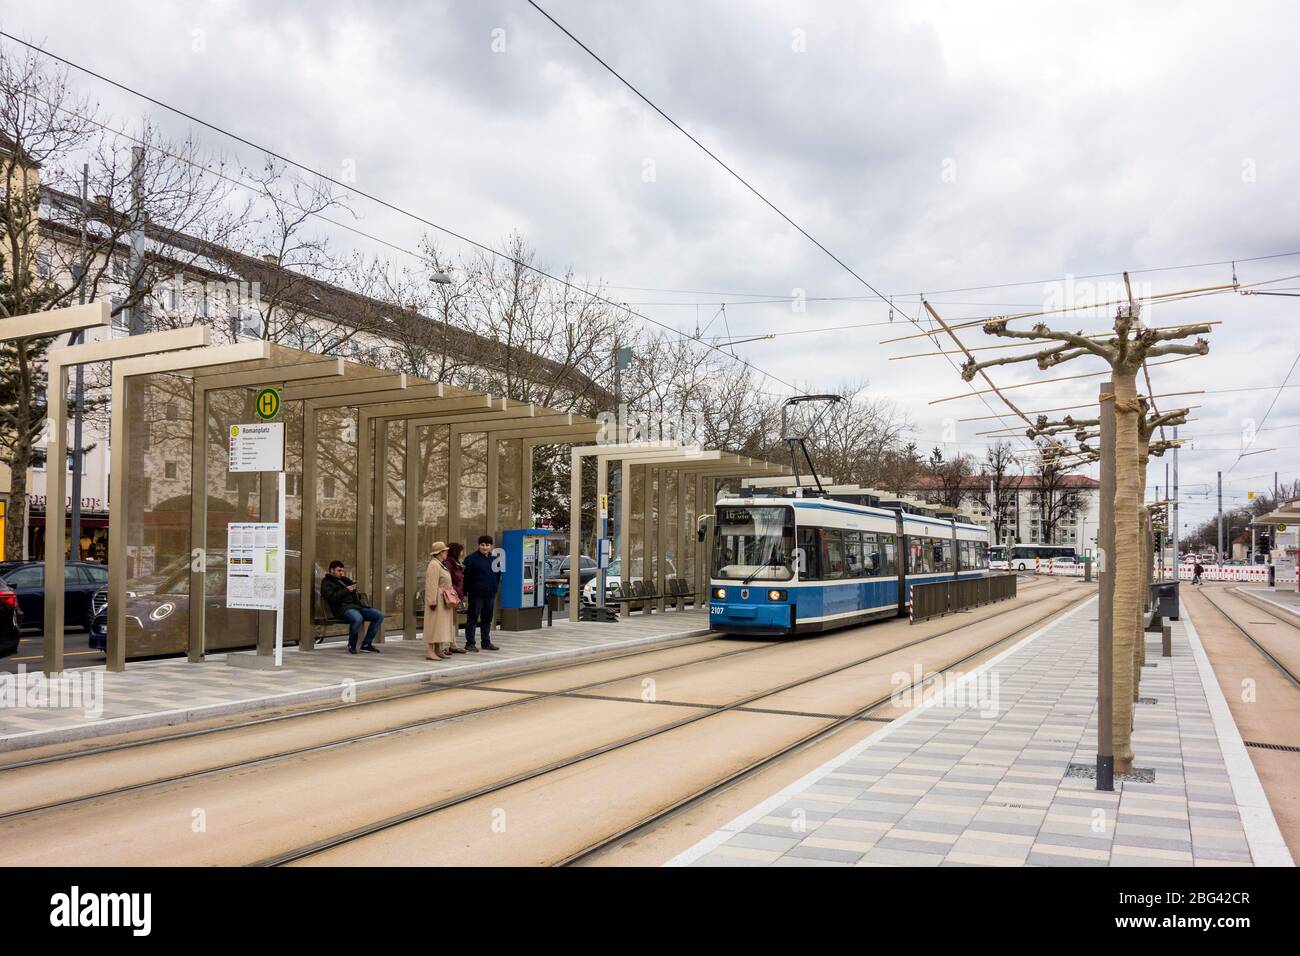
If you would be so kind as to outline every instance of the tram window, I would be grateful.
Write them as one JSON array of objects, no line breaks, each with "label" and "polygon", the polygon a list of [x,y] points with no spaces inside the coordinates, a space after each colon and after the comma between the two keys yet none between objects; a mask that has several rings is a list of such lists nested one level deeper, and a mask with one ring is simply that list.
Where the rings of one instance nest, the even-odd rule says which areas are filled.
[{"label": "tram window", "polygon": [[798,530],[798,553],[796,557],[800,580],[813,581],[820,579],[819,566],[819,547],[817,539],[817,529],[809,526],[800,526]]},{"label": "tram window", "polygon": [[880,546],[875,533],[865,531],[862,535],[863,557],[863,563],[862,576],[867,577],[879,576],[881,572],[881,563]]},{"label": "tram window", "polygon": [[880,534],[878,538],[878,546],[880,550],[879,573],[885,576],[897,576],[897,564],[896,543],[894,535]]},{"label": "tram window", "polygon": [[863,577],[866,573],[865,568],[862,542],[860,533],[855,531],[842,531],[845,566],[844,577],[849,578]]},{"label": "tram window", "polygon": [[934,571],[934,556],[932,544],[932,539],[921,537],[910,538],[910,552],[909,573],[918,574],[930,573]]},{"label": "tram window", "polygon": [[939,540],[939,547],[936,552],[936,571],[951,572],[954,570],[953,545],[953,541],[946,539]]},{"label": "tram window", "polygon": [[821,558],[820,567],[823,580],[835,580],[844,577],[845,564],[841,532],[836,529],[821,529]]}]

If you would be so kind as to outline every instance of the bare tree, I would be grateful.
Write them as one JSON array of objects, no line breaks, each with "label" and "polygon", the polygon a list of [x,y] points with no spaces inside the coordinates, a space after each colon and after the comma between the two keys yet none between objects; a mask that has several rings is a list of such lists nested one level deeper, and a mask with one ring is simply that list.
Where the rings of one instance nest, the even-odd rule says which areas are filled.
[{"label": "bare tree", "polygon": [[958,454],[954,457],[945,459],[941,448],[935,445],[925,463],[925,475],[931,480],[932,490],[927,497],[937,499],[937,503],[953,509],[960,509],[968,493],[971,480],[974,473],[974,462],[969,454]]},{"label": "bare tree", "polygon": [[1031,474],[1035,485],[1033,501],[1037,508],[1042,541],[1047,544],[1058,544],[1058,526],[1076,516],[1082,507],[1082,499],[1078,489],[1070,485],[1071,469],[1063,462],[1059,446],[1041,438],[1037,444],[1038,454]]},{"label": "bare tree", "polygon": [[[1140,676],[1132,665],[1136,657],[1135,644],[1141,640],[1140,613],[1143,583],[1139,550],[1139,464],[1138,427],[1141,408],[1138,399],[1136,375],[1148,359],[1164,355],[1202,355],[1208,352],[1208,341],[1202,337],[1212,330],[1206,323],[1166,329],[1146,328],[1139,322],[1134,304],[1119,309],[1114,322],[1114,338],[1094,339],[1081,334],[1055,330],[1040,322],[1030,330],[1009,330],[1005,317],[983,324],[986,334],[1055,344],[1034,352],[979,361],[969,360],[962,367],[963,378],[969,382],[981,369],[1018,362],[1035,361],[1042,370],[1084,356],[1096,356],[1111,366],[1116,420],[1115,554],[1107,556],[1115,571],[1115,596],[1112,617],[1115,662],[1113,678],[1113,719],[1115,772],[1123,774],[1131,771],[1133,759],[1131,734],[1134,685]],[[1198,335],[1194,343],[1182,344],[1176,341]]]},{"label": "bare tree", "polygon": [[1021,477],[1012,473],[1017,461],[1014,445],[1007,441],[997,441],[990,445],[986,451],[979,489],[973,497],[987,509],[991,517],[994,543],[1005,542],[1007,523],[1014,520],[1010,512],[1016,500]]},{"label": "bare tree", "polygon": [[[147,244],[129,255],[133,234],[164,243],[179,231],[216,238],[229,234],[235,218],[225,203],[230,189],[218,174],[221,161],[203,156],[194,142],[171,143],[146,122],[132,138],[105,131],[96,104],[70,90],[66,72],[31,53],[16,58],[4,48],[0,54],[0,228],[5,277],[0,299],[0,319],[111,297],[113,315],[144,315],[160,282],[182,263]],[[9,343],[0,355],[0,459],[10,467],[10,502],[5,533],[6,554],[21,555],[26,531],[24,500],[35,447],[47,417],[44,353],[51,341],[32,339]],[[80,199],[82,170],[84,160],[90,202]]]}]

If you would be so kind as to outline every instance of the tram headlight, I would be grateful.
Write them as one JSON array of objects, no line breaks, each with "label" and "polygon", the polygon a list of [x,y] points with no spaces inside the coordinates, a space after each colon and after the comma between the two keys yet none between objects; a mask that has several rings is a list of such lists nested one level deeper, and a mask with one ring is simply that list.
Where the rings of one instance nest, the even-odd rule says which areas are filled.
[{"label": "tram headlight", "polygon": [[726,589],[721,587],[714,589],[713,594],[714,597],[720,600],[725,600],[726,596]]},{"label": "tram headlight", "polygon": [[772,589],[767,592],[768,599],[771,601],[785,601],[788,597],[788,593],[786,590]]}]

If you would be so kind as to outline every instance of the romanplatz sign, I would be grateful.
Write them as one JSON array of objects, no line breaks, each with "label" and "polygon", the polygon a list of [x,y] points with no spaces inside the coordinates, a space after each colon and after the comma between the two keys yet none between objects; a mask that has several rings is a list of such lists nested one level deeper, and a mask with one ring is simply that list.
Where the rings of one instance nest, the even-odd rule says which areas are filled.
[{"label": "romanplatz sign", "polygon": [[280,422],[232,424],[229,429],[229,472],[282,472],[284,467],[284,425]]}]

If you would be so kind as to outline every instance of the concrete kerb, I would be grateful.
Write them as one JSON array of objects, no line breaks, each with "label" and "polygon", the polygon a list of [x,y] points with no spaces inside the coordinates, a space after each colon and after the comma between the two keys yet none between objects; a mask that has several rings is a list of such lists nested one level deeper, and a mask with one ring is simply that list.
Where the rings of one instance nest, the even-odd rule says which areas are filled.
[{"label": "concrete kerb", "polygon": [[[665,862],[663,866],[674,867],[687,866],[711,852],[735,835],[763,818],[827,774],[855,758],[867,749],[885,739],[939,703],[936,697],[914,707],[882,728],[803,776],[749,810],[735,818],[707,837]],[[1027,646],[1055,627],[1091,606],[1098,598],[1093,597],[1060,615],[989,660],[961,676],[953,685],[954,690],[962,688],[1012,654]]]},{"label": "concrete kerb", "polygon": [[1202,684],[1252,858],[1256,866],[1294,866],[1294,862],[1279,828],[1269,802],[1191,618],[1180,605],[1180,621],[1184,626]]},{"label": "concrete kerb", "polygon": [[[0,753],[10,753],[31,748],[79,741],[159,727],[176,726],[223,716],[264,711],[337,699],[343,686],[338,682],[313,688],[280,694],[116,718],[53,730],[36,730],[0,737]],[[356,681],[352,686],[360,702],[361,695],[402,687],[426,684],[442,687],[469,683],[487,676],[506,677],[528,672],[533,666],[591,656],[615,650],[631,649],[655,644],[690,643],[691,638],[711,635],[711,631],[705,627],[634,639],[546,653],[522,659],[491,661],[462,665],[452,674],[426,670]],[[214,655],[213,663],[225,664]]]}]

